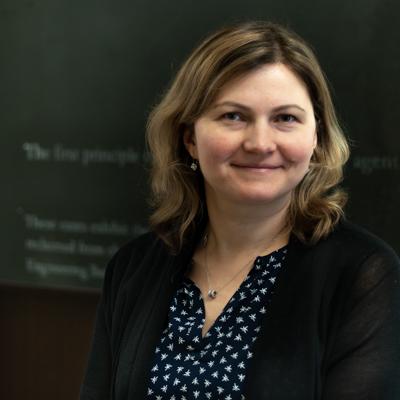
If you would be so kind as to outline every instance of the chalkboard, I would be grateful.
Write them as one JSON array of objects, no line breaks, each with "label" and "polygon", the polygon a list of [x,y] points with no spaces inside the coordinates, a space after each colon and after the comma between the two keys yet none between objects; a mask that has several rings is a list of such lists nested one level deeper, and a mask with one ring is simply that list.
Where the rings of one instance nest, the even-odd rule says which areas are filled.
[{"label": "chalkboard", "polygon": [[132,1],[100,2],[91,0],[71,1],[41,1],[3,0],[0,5],[0,45],[2,60],[0,64],[0,119],[2,158],[1,254],[0,281],[21,285],[32,285],[79,289],[96,289],[100,287],[107,261],[121,244],[147,230],[148,157],[145,150],[143,136],[148,113],[186,55],[206,34],[225,23],[247,19],[269,19],[289,25],[312,44],[331,83],[340,118],[352,143],[352,157],[346,170],[344,185],[350,193],[349,217],[379,235],[400,252],[400,239],[396,229],[399,222],[399,160],[400,138],[397,126],[400,104],[399,5],[393,1],[371,0],[301,1],[230,0],[193,2],[187,1]]}]

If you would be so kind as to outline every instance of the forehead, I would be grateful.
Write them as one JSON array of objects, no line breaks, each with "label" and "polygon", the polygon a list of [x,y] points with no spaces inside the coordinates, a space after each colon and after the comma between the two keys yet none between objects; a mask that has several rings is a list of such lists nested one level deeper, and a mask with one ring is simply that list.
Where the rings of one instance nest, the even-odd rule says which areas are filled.
[{"label": "forehead", "polygon": [[271,102],[275,105],[281,105],[281,103],[299,103],[303,107],[312,108],[311,100],[305,83],[288,67],[280,62],[275,64],[268,64],[261,66],[230,81],[224,85],[217,95],[213,103],[219,103],[223,101],[232,101],[249,103],[249,106],[256,102]]}]

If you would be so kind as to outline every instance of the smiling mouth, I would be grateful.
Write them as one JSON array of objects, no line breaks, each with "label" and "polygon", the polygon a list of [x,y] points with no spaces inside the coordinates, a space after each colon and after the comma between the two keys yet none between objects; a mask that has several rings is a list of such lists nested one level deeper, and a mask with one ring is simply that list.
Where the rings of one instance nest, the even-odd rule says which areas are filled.
[{"label": "smiling mouth", "polygon": [[232,164],[233,167],[250,170],[259,171],[267,171],[276,170],[281,168],[281,166],[266,165],[262,165],[244,164]]}]

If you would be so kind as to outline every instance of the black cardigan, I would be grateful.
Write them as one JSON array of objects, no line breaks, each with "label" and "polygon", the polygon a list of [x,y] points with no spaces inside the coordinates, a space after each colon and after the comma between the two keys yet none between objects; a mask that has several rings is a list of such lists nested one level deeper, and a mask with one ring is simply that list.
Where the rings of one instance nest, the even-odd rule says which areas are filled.
[{"label": "black cardigan", "polygon": [[[254,357],[246,376],[246,399],[255,400],[393,400],[400,399],[400,265],[398,257],[384,242],[356,225],[342,221],[328,237],[312,246],[307,246],[290,237],[287,259],[276,286],[274,297],[265,316],[261,331],[254,347]],[[170,300],[191,257],[195,245],[195,241],[177,256],[172,256],[162,242],[151,232],[132,241],[120,249],[110,262],[106,271],[102,297],[99,304],[92,346],[85,378],[81,390],[81,400],[134,400],[145,399],[148,380],[155,347],[166,322]]]}]

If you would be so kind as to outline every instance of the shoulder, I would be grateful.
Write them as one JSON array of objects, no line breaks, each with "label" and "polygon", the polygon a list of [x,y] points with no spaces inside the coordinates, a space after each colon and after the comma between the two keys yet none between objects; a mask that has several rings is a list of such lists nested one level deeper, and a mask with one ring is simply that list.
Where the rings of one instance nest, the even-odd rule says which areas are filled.
[{"label": "shoulder", "polygon": [[121,260],[125,260],[130,258],[134,255],[139,258],[144,256],[148,252],[152,250],[162,249],[166,248],[165,247],[162,242],[154,232],[150,231],[134,238],[130,240],[121,246],[111,259],[117,262]]},{"label": "shoulder", "polygon": [[342,219],[337,225],[331,234],[319,244],[323,248],[330,248],[338,252],[337,255],[343,257],[350,256],[361,258],[374,254],[380,254],[386,257],[398,260],[398,257],[390,245],[380,238],[368,230],[363,227],[348,220]]},{"label": "shoulder", "polygon": [[335,276],[349,281],[368,282],[372,285],[378,282],[386,276],[391,275],[395,279],[400,278],[400,261],[398,256],[389,244],[368,230],[348,220],[341,220],[329,236],[320,241],[312,248],[311,252],[314,256],[315,261],[327,266],[328,275],[332,278]]},{"label": "shoulder", "polygon": [[111,287],[116,288],[120,286],[121,282],[126,281],[146,264],[146,260],[149,256],[152,259],[161,257],[164,258],[168,256],[169,252],[166,246],[154,232],[148,232],[133,239],[122,245],[110,260],[106,268],[104,280],[103,291],[109,291]]}]

